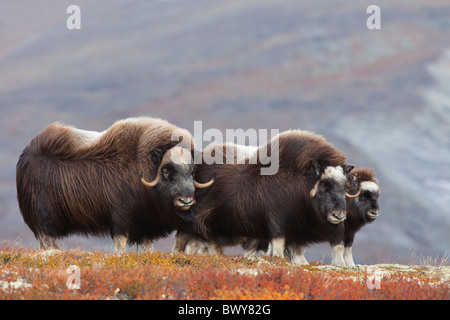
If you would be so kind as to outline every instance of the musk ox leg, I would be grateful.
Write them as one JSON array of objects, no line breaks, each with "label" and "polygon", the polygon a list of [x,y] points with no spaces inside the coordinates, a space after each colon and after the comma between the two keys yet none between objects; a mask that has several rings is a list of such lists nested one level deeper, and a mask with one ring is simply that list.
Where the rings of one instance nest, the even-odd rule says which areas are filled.
[{"label": "musk ox leg", "polygon": [[338,266],[345,267],[346,265],[344,259],[344,244],[342,243],[338,243],[340,244],[331,244],[332,250],[332,264]]},{"label": "musk ox leg", "polygon": [[54,238],[50,236],[43,234],[39,234],[37,237],[39,244],[40,249],[43,250],[59,250],[59,247],[58,247]]},{"label": "musk ox leg", "polygon": [[242,247],[244,250],[244,256],[247,257],[255,257],[258,250],[259,240],[257,239],[251,239],[245,238]]},{"label": "musk ox leg", "polygon": [[209,254],[209,248],[207,243],[203,241],[196,239],[191,239],[187,244],[185,249],[185,253],[189,255],[192,254]]},{"label": "musk ox leg", "polygon": [[146,252],[152,252],[154,251],[153,240],[151,239],[144,239],[140,245],[139,245],[142,250]]},{"label": "musk ox leg", "polygon": [[354,233],[346,233],[344,240],[344,259],[346,267],[355,267],[355,264],[353,258],[352,251],[352,247],[355,235]]},{"label": "musk ox leg", "polygon": [[118,254],[122,254],[126,252],[126,247],[128,239],[128,237],[124,235],[114,235],[113,238],[115,253]]},{"label": "musk ox leg", "polygon": [[257,257],[256,256],[257,251],[253,249],[249,250],[245,250],[244,248],[244,257],[251,258]]},{"label": "musk ox leg", "polygon": [[355,265],[352,254],[352,246],[347,247],[346,245],[344,248],[344,256],[345,266],[348,267],[355,267]]},{"label": "musk ox leg", "polygon": [[207,243],[198,239],[197,239],[186,233],[178,231],[175,237],[175,241],[174,246],[172,252],[183,252],[187,254],[209,254],[209,248]]},{"label": "musk ox leg", "polygon": [[179,231],[176,232],[174,246],[172,250],[172,252],[185,252],[187,244],[191,239],[192,237],[186,233]]},{"label": "musk ox leg", "polygon": [[285,243],[285,238],[283,237],[276,237],[278,238],[274,238],[271,240],[272,254],[273,256],[280,257],[284,257]]},{"label": "musk ox leg", "polygon": [[265,240],[257,239],[243,238],[242,248],[244,249],[244,256],[249,257],[255,257],[258,251],[268,252],[270,246],[270,242]]},{"label": "musk ox leg", "polygon": [[203,242],[203,245],[199,248],[197,252],[199,253],[197,254],[208,255],[210,254],[210,249],[207,243],[205,242]]},{"label": "musk ox leg", "polygon": [[305,253],[305,249],[302,245],[294,244],[291,243],[287,245],[287,249],[290,254],[291,259],[291,263],[295,265],[309,265],[309,263],[306,258],[304,254]]},{"label": "musk ox leg", "polygon": [[222,245],[221,245],[218,243],[210,241],[211,242],[207,242],[208,250],[211,255],[222,255],[224,254]]},{"label": "musk ox leg", "polygon": [[271,242],[269,242],[268,247],[265,254],[268,256],[272,256],[273,255],[273,251]]}]

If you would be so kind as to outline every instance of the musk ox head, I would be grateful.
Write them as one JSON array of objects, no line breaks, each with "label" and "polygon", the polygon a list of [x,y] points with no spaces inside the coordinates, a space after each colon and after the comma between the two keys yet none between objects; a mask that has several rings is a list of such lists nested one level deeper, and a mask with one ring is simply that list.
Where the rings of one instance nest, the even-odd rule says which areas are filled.
[{"label": "musk ox head", "polygon": [[166,200],[172,202],[175,208],[180,211],[188,211],[195,202],[194,197],[195,188],[205,188],[210,186],[214,180],[202,184],[194,180],[194,170],[195,166],[192,160],[192,155],[190,150],[179,146],[175,146],[163,154],[161,149],[153,149],[151,152],[152,160],[155,164],[159,164],[155,179],[150,182],[146,181],[141,175],[141,181],[145,186],[153,188]]},{"label": "musk ox head", "polygon": [[342,166],[329,166],[323,167],[316,160],[311,160],[310,164],[313,170],[316,182],[310,193],[314,209],[321,217],[326,217],[327,221],[333,224],[337,224],[345,220],[346,216],[346,198],[353,198],[359,195],[351,195],[346,192],[347,180],[346,176],[354,167],[354,166],[346,164]]},{"label": "musk ox head", "polygon": [[349,192],[356,190],[360,190],[359,196],[353,200],[349,200],[348,206],[351,206],[351,209],[355,211],[360,220],[366,222],[372,222],[379,216],[380,210],[378,202],[380,190],[378,182],[372,169],[357,169],[348,176],[348,188]]}]

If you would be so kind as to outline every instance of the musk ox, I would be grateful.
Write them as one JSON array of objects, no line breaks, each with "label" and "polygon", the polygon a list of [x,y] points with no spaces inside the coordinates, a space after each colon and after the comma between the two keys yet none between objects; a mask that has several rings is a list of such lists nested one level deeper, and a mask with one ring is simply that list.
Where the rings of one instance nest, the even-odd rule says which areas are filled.
[{"label": "musk ox", "polygon": [[194,164],[190,161],[193,150],[191,135],[187,131],[160,119],[141,117],[117,121],[109,128],[102,132],[86,131],[59,123],[53,123],[36,135],[24,149],[17,163],[16,174],[17,195],[21,213],[25,222],[33,232],[43,250],[58,248],[55,239],[74,234],[100,236],[110,234],[114,242],[115,252],[120,253],[125,251],[127,242],[140,244],[146,249],[153,249],[153,239],[164,236],[190,222],[188,211],[194,203],[194,184],[198,187],[205,187],[209,184],[196,184],[193,178]]},{"label": "musk ox", "polygon": [[338,250],[341,254],[343,251],[343,258],[339,257],[342,266],[342,259],[343,259],[346,267],[354,267],[355,265],[352,254],[352,247],[355,235],[363,226],[374,221],[379,216],[380,210],[378,201],[380,193],[380,190],[378,181],[373,170],[369,168],[359,168],[353,170],[348,177],[348,192],[355,192],[360,189],[360,195],[353,199],[347,199],[347,217],[344,223],[345,231],[343,241]]},{"label": "musk ox", "polygon": [[[215,252],[220,251],[222,246],[233,245],[242,242],[243,238],[271,241],[274,256],[283,256],[286,241],[293,246],[294,251],[308,243],[326,240],[332,243],[340,243],[346,211],[346,196],[351,197],[346,191],[346,176],[354,166],[345,164],[345,155],[322,137],[307,131],[294,130],[281,133],[262,147],[267,153],[278,152],[279,170],[275,175],[260,175],[260,169],[259,152],[250,152],[245,157],[244,164],[196,164],[196,180],[207,181],[214,177],[215,182],[210,188],[196,191],[196,202],[192,210],[197,222],[196,233],[189,230],[179,230],[173,250],[184,250],[188,239],[208,240],[209,249]],[[211,155],[217,158],[216,152],[221,152],[224,160],[230,151],[237,153],[236,145],[217,145],[213,144],[203,149],[203,157]]]},{"label": "musk ox", "polygon": [[[373,222],[379,216],[379,207],[378,200],[380,192],[377,179],[372,169],[364,168],[358,168],[349,173],[347,177],[347,189],[349,193],[356,193],[357,197],[347,199],[347,210],[346,219],[343,224],[343,228],[340,242],[330,242],[332,250],[332,264],[345,267],[354,267],[355,265],[352,254],[352,246],[355,235],[365,224]],[[291,259],[307,264],[303,249],[295,251],[295,245],[287,243],[286,247],[291,256]],[[252,249],[255,250],[254,243]]]},{"label": "musk ox", "polygon": [[[374,221],[379,215],[380,211],[378,201],[380,190],[378,181],[373,170],[368,168],[358,168],[352,170],[347,176],[347,192],[353,194],[357,194],[357,197],[347,199],[347,208],[346,219],[343,223],[344,227],[342,238],[342,242],[332,245],[332,264],[340,266],[351,267],[355,266],[352,254],[352,246],[355,235],[363,226]],[[263,241],[255,239],[242,239],[242,245],[246,255],[254,255],[258,250],[266,251],[271,255],[271,248],[268,241]],[[299,256],[294,257],[291,251],[291,246],[288,242],[286,245],[287,250],[293,259],[307,263],[306,258]],[[193,242],[192,246],[199,245]]]}]

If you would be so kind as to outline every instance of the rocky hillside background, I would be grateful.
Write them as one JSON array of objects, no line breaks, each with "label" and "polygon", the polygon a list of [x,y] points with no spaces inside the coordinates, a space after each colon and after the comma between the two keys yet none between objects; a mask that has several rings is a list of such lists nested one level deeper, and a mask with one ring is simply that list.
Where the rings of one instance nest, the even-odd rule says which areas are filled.
[{"label": "rocky hillside background", "polygon": [[[375,168],[381,185],[381,217],[358,234],[353,249],[356,263],[378,263],[408,260],[412,251],[421,256],[444,256],[450,246],[450,4],[439,0],[376,1],[381,10],[381,30],[368,30],[366,26],[368,1],[289,1],[259,0],[113,1],[9,0],[0,2],[0,238],[20,242],[25,246],[36,247],[36,242],[20,216],[15,192],[15,166],[22,149],[37,132],[54,121],[62,121],[84,129],[101,131],[120,118],[143,115],[161,117],[192,131],[194,120],[203,120],[203,128],[233,129],[244,128],[308,129],[323,135],[346,153],[351,164]],[[111,240],[72,237],[63,242],[64,248],[111,249]],[[68,30],[66,9],[72,3],[81,7],[81,30]],[[313,245],[306,252],[308,259],[329,259],[328,245]],[[173,237],[158,241],[156,248],[166,251],[171,249]]]}]

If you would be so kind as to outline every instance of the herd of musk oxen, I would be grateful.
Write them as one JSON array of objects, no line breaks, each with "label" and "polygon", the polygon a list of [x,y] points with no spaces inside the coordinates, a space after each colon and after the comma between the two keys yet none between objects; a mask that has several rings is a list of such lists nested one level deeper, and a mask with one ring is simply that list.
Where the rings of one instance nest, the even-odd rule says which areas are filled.
[{"label": "herd of musk oxen", "polygon": [[[36,135],[24,149],[18,160],[16,174],[17,195],[21,213],[25,222],[34,234],[42,250],[57,249],[56,239],[73,234],[101,236],[111,234],[116,254],[125,252],[127,244],[137,244],[145,250],[153,250],[153,241],[177,231],[173,250],[194,253],[221,254],[224,246],[241,245],[246,255],[253,256],[260,250],[274,256],[288,255],[292,264],[309,264],[304,255],[305,247],[311,243],[328,241],[332,249],[332,263],[339,266],[353,267],[352,246],[355,234],[362,226],[375,220],[379,214],[378,198],[380,190],[373,169],[355,167],[346,163],[346,155],[320,136],[307,131],[291,130],[283,132],[260,147],[248,147],[229,143],[208,145],[202,150],[196,150],[191,133],[164,120],[146,117],[119,120],[103,132],[81,130],[61,123],[53,123]],[[278,171],[270,175],[262,175],[260,170],[268,165],[260,160],[261,150],[267,153],[277,153]],[[235,160],[220,162],[192,161],[195,153],[222,158],[232,153]]]}]

